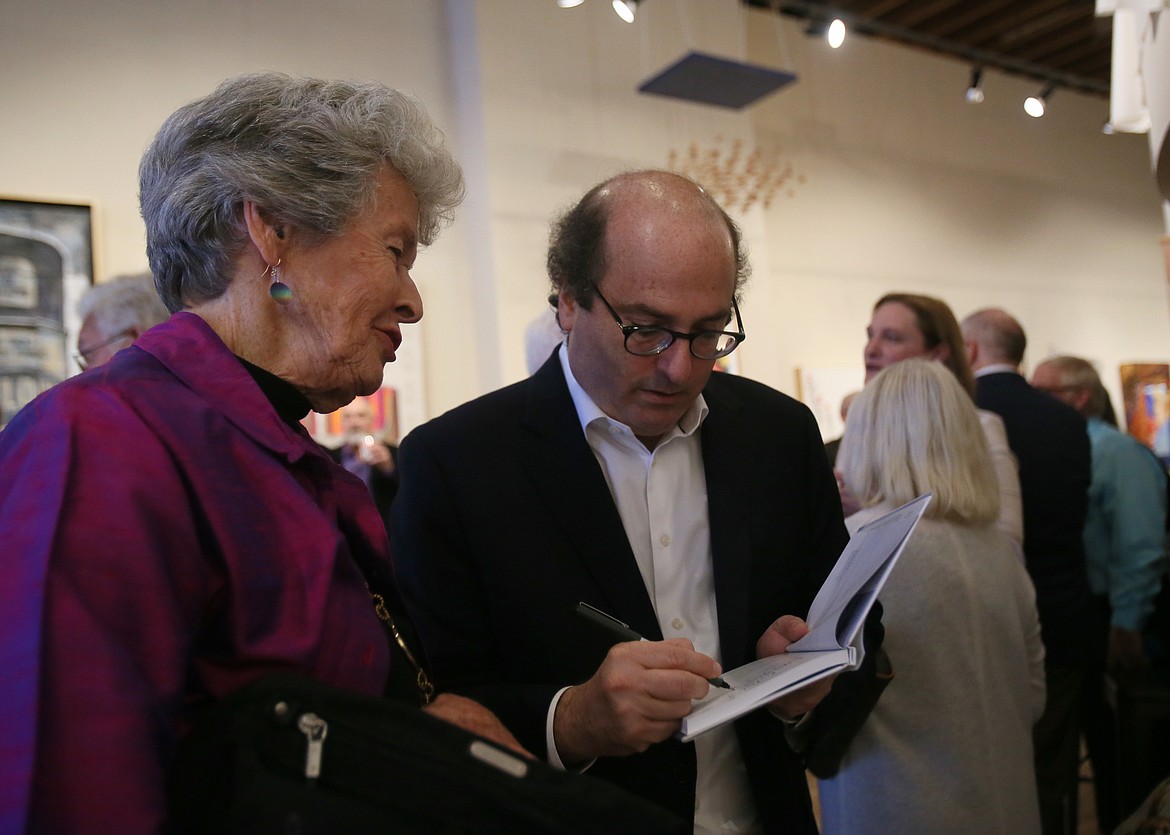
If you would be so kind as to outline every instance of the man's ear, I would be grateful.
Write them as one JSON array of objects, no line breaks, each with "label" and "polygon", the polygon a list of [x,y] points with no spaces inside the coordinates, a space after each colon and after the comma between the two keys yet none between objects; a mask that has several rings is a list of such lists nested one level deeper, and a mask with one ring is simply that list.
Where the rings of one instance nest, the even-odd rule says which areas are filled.
[{"label": "man's ear", "polygon": [[571,332],[579,307],[576,300],[567,289],[562,288],[557,296],[556,315],[558,324],[562,331],[566,333]]},{"label": "man's ear", "polygon": [[964,345],[967,352],[969,363],[973,368],[976,365],[979,353],[979,347],[977,342],[973,340],[964,340]]},{"label": "man's ear", "polygon": [[1085,388],[1080,388],[1075,390],[1072,398],[1074,408],[1083,415],[1086,406],[1090,399],[1091,395],[1090,391]]}]

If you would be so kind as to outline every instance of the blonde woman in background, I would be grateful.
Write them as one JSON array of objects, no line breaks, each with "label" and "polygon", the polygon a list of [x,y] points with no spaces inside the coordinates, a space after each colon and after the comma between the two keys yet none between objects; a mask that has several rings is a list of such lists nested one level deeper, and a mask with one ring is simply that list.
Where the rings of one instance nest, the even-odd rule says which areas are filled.
[{"label": "blonde woman in background", "polygon": [[1045,698],[1042,644],[1031,584],[1011,541],[994,525],[999,513],[999,496],[987,442],[971,399],[953,374],[937,362],[908,358],[878,373],[851,405],[838,462],[844,481],[863,508],[846,521],[850,531],[929,490],[935,497],[882,592],[886,647],[896,674],[847,753],[837,776],[819,784],[825,835],[908,832],[1030,835],[1040,831],[1032,752],[1032,726],[1042,713]]}]

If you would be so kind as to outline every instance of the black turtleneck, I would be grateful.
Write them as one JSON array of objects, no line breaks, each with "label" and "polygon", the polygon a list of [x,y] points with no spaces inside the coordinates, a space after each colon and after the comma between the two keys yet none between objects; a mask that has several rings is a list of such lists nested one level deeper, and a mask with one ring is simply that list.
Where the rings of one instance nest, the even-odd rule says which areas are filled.
[{"label": "black turtleneck", "polygon": [[237,357],[246,370],[285,423],[295,427],[311,411],[311,405],[307,398],[293,385],[268,371],[241,358]]}]

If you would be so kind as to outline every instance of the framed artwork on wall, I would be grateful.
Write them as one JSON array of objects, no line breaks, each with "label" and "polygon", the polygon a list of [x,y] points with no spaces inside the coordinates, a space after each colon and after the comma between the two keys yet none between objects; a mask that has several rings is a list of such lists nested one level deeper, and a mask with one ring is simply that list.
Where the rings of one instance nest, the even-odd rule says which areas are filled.
[{"label": "framed artwork on wall", "polygon": [[[369,404],[372,423],[371,427],[373,434],[389,445],[396,446],[400,438],[400,430],[398,400],[398,392],[394,387],[385,385],[372,395],[355,398]],[[328,447],[338,447],[347,440],[342,428],[340,409],[331,413],[323,414],[311,411],[302,423],[317,442]]]},{"label": "framed artwork on wall", "polygon": [[71,356],[79,327],[75,313],[78,299],[93,282],[92,210],[88,204],[61,203],[0,197],[0,426],[36,395],[78,370]]},{"label": "framed artwork on wall", "polygon": [[[427,419],[421,324],[413,324],[410,328],[394,362],[386,365],[383,371],[383,384],[375,393],[358,399],[365,400],[370,406],[374,434],[386,443],[395,446],[413,428]],[[302,423],[317,442],[328,447],[339,447],[345,439],[341,429],[341,417],[340,410],[328,414],[310,413]]]},{"label": "framed artwork on wall", "polygon": [[797,367],[797,397],[810,408],[816,418],[824,442],[840,437],[845,427],[840,415],[842,401],[848,395],[859,391],[864,385],[864,369],[856,366],[846,367]]},{"label": "framed artwork on wall", "polygon": [[1124,428],[1132,436],[1153,450],[1165,465],[1170,465],[1170,363],[1131,363],[1120,365],[1119,369],[1124,403]]}]

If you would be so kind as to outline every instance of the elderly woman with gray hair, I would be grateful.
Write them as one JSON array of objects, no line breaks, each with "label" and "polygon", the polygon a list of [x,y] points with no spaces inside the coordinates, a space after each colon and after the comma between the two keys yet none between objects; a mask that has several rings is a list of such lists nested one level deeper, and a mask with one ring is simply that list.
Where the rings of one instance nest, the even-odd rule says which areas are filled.
[{"label": "elderly woman with gray hair", "polygon": [[378,84],[331,82],[263,74],[235,78],[169,117],[140,163],[140,192],[150,265],[163,302],[175,314],[106,364],[48,390],[16,416],[0,438],[0,567],[6,579],[0,590],[0,708],[9,729],[0,737],[0,831],[147,832],[166,826],[165,780],[178,740],[197,709],[274,670],[295,671],[332,686],[420,703],[439,716],[508,744],[515,742],[488,711],[453,695],[430,699],[407,644],[389,640],[371,601],[371,589],[381,592],[393,615],[397,602],[385,529],[363,485],[329,460],[298,423],[312,409],[326,413],[377,389],[403,338],[403,326],[418,321],[424,308],[409,271],[463,198],[463,174],[418,101]]}]

